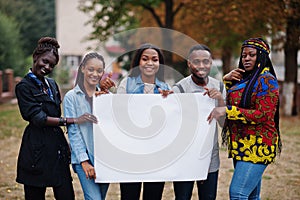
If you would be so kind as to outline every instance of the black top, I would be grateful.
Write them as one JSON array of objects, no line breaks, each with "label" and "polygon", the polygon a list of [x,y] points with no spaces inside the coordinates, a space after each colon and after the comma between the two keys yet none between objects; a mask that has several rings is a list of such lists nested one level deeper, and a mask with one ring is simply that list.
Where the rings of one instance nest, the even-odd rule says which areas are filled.
[{"label": "black top", "polygon": [[18,158],[17,169],[17,176],[16,181],[23,184],[39,187],[48,187],[59,186],[63,179],[67,178],[67,179],[71,180],[70,168],[69,167],[70,160],[69,147],[63,132],[59,126],[46,126],[45,124],[47,116],[54,117],[61,117],[61,98],[58,86],[53,79],[47,78],[47,80],[52,91],[54,99],[52,100],[48,94],[42,91],[38,85],[27,75],[16,86],[15,91],[18,101],[19,109],[23,119],[29,122],[25,129],[23,136]]}]

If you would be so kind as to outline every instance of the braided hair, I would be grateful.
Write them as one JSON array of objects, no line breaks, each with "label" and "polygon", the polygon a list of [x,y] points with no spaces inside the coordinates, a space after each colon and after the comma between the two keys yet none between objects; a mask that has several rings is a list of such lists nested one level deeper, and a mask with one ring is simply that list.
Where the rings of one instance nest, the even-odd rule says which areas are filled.
[{"label": "braided hair", "polygon": [[[249,47],[257,49],[257,56],[255,65],[253,70],[249,72],[244,73],[243,75],[243,79],[245,80],[249,80],[243,93],[241,101],[239,106],[243,108],[249,108],[251,103],[251,98],[254,85],[259,75],[265,67],[269,67],[271,75],[272,74],[276,79],[276,75],[272,64],[270,59],[268,55],[270,53],[270,49],[268,44],[261,38],[251,38],[243,42],[241,50],[241,54],[245,47]],[[239,64],[238,68],[244,69],[244,67],[242,63],[242,56],[240,56]]]},{"label": "braided hair", "polygon": [[95,58],[102,61],[103,65],[103,68],[105,68],[105,64],[103,56],[95,52],[91,52],[91,53],[86,54],[82,60],[78,68],[77,76],[76,78],[75,85],[77,85],[77,84],[81,87],[83,88],[84,75],[81,70],[83,67],[84,66],[85,66],[88,61],[94,58]]},{"label": "braided hair", "polygon": [[39,57],[46,52],[52,52],[56,58],[56,64],[58,63],[59,59],[58,48],[59,50],[60,46],[55,38],[49,37],[41,37],[43,38],[39,39],[37,47],[34,49],[33,54],[33,61],[35,62],[38,58]]},{"label": "braided hair", "polygon": [[[93,97],[89,97],[85,89],[84,84],[84,75],[81,69],[85,66],[88,61],[94,58],[98,59],[98,60],[102,61],[103,65],[103,68],[105,68],[105,64],[103,56],[95,52],[91,52],[91,53],[86,54],[82,60],[78,68],[77,76],[76,78],[75,85],[78,85],[80,88],[84,93],[85,94],[85,98],[88,102],[89,103],[91,108],[93,109],[92,103],[93,99]],[[97,88],[96,89],[97,91]]]},{"label": "braided hair", "polygon": [[[245,47],[249,47],[257,49],[257,53],[256,62],[253,70],[249,72],[245,72],[243,75],[243,80],[248,80],[248,82],[242,95],[239,107],[244,108],[250,108],[251,102],[251,98],[254,86],[259,76],[266,66],[267,67],[268,67],[271,74],[276,78],[276,74],[273,66],[271,61],[269,57],[270,50],[269,46],[266,41],[261,38],[251,38],[249,39],[244,41],[241,48],[241,54],[243,53],[242,52]],[[276,112],[274,118],[275,125],[278,133],[278,151],[280,154],[282,147],[282,145],[280,137],[279,122],[279,99],[278,101]],[[224,127],[222,136],[223,140],[223,144],[225,139],[227,142],[227,140],[224,135],[225,135],[225,129],[227,132],[228,128],[229,127],[225,126]],[[240,58],[238,68],[244,69],[244,67],[242,63],[242,56],[240,56]]]}]

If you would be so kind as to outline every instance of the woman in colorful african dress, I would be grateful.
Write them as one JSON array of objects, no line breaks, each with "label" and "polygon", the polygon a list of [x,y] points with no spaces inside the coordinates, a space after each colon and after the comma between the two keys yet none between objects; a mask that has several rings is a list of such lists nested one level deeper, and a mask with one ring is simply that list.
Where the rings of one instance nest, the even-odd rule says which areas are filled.
[{"label": "woman in colorful african dress", "polygon": [[227,91],[227,105],[224,107],[217,107],[213,109],[208,118],[209,123],[213,118],[217,119],[221,116],[226,115],[226,121],[222,133],[223,142],[228,145],[228,150],[229,158],[233,158],[234,167],[235,169],[231,182],[229,192],[231,200],[242,199],[260,199],[260,193],[262,176],[267,166],[275,161],[276,154],[281,152],[281,145],[279,129],[279,87],[275,72],[269,57],[270,49],[268,44],[262,38],[251,38],[243,42],[241,50],[241,54],[238,68],[225,75],[223,78]]}]

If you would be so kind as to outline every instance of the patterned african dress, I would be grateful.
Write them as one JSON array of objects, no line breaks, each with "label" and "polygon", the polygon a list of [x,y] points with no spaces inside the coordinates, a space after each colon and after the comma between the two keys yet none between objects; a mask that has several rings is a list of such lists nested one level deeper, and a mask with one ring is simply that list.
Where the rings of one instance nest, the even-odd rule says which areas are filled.
[{"label": "patterned african dress", "polygon": [[249,109],[239,108],[240,101],[247,82],[243,80],[232,86],[230,81],[225,81],[225,85],[227,90],[227,102],[226,115],[229,129],[227,133],[228,137],[228,149],[229,157],[239,161],[240,160],[248,162],[267,164],[274,162],[278,143],[278,132],[275,126],[274,117],[279,98],[279,88],[277,80],[270,72],[268,68],[265,68],[261,73],[255,83],[251,99],[251,105]]}]

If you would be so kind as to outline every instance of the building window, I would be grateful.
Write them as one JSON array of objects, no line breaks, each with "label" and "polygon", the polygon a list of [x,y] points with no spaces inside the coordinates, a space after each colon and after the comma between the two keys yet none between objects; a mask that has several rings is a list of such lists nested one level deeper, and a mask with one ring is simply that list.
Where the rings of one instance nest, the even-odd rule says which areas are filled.
[{"label": "building window", "polygon": [[66,56],[66,65],[69,67],[73,68],[77,68],[79,66],[79,62],[80,56]]}]

